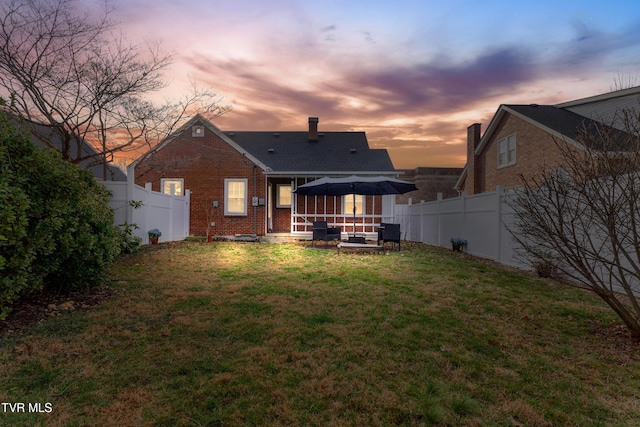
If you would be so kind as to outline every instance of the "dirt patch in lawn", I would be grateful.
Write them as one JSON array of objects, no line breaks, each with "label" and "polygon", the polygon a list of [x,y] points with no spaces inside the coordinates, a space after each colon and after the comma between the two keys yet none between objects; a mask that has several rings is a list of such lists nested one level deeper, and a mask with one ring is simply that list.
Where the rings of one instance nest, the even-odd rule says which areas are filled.
[{"label": "dirt patch in lawn", "polygon": [[22,297],[12,305],[12,309],[5,320],[0,321],[0,336],[11,333],[20,332],[35,324],[40,323],[47,319],[69,311],[85,310],[100,303],[114,294],[114,289],[108,286],[103,286],[62,295],[42,291]]}]

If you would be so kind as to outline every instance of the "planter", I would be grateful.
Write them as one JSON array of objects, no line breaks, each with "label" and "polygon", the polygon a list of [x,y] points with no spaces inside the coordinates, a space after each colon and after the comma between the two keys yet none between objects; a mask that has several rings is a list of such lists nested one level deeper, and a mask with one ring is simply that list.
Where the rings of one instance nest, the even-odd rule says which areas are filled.
[{"label": "planter", "polygon": [[464,244],[454,244],[456,243],[452,244],[452,250],[455,252],[463,252],[464,246]]},{"label": "planter", "polygon": [[536,267],[538,277],[545,278],[550,278],[554,276],[556,271],[555,272],[555,267],[549,264],[538,264]]},{"label": "planter", "polygon": [[159,237],[149,237],[150,244],[156,245],[157,243],[158,245],[158,241]]}]

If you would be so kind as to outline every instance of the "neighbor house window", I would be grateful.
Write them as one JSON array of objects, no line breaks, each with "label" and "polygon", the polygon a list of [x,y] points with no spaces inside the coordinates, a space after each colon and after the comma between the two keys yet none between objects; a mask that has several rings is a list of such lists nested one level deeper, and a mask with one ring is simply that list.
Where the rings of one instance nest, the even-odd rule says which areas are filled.
[{"label": "neighbor house window", "polygon": [[290,184],[277,184],[276,201],[276,208],[287,208],[291,207],[292,197],[292,192]]},{"label": "neighbor house window", "polygon": [[165,194],[171,194],[171,186],[174,185],[174,190],[173,195],[180,196],[184,195],[183,194],[184,182],[184,178],[171,178],[167,179],[163,178],[161,181],[162,192]]},{"label": "neighbor house window", "polygon": [[[344,196],[343,203],[344,208],[343,213],[346,214],[353,215],[354,199],[354,194],[348,194]],[[363,214],[364,199],[364,195],[355,195],[355,200],[356,214]]]},{"label": "neighbor house window", "polygon": [[204,125],[194,125],[192,128],[192,137],[203,137],[204,135]]},{"label": "neighbor house window", "polygon": [[498,167],[502,167],[512,165],[516,163],[516,135],[514,134],[509,136],[498,141]]},{"label": "neighbor house window", "polygon": [[248,179],[225,179],[225,207],[224,211],[225,215],[247,215]]}]

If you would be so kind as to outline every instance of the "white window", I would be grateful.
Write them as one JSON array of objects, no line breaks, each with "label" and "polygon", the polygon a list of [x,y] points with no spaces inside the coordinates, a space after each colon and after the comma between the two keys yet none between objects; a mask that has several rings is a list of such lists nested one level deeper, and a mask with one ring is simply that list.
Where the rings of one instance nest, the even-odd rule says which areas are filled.
[{"label": "white window", "polygon": [[184,178],[161,178],[161,184],[162,192],[165,194],[171,194],[171,186],[174,185],[174,191],[173,195],[180,196],[184,195],[183,194],[184,182]]},{"label": "white window", "polygon": [[225,200],[224,215],[236,215],[238,216],[247,215],[248,179],[225,179]]},{"label": "white window", "polygon": [[516,135],[514,134],[509,136],[498,141],[498,168],[515,164],[516,162]]},{"label": "white window", "polygon": [[194,125],[192,128],[192,137],[204,137],[204,125]]},{"label": "white window", "polygon": [[[344,208],[343,210],[343,214],[353,215],[354,211],[353,212],[354,204],[354,194],[348,194],[344,196],[343,203]],[[364,201],[364,195],[355,195],[355,200],[356,214],[359,215],[363,213]]]},{"label": "white window", "polygon": [[277,184],[276,203],[276,208],[287,208],[291,207],[292,197],[292,192],[290,184]]}]

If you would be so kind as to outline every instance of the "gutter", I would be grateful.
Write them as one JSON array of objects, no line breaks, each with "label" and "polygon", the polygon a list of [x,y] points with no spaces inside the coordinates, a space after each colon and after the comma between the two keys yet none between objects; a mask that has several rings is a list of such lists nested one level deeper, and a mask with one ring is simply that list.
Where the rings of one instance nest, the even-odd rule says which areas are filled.
[{"label": "gutter", "polygon": [[295,176],[304,177],[322,177],[330,175],[333,176],[365,175],[375,176],[382,175],[397,176],[405,173],[401,171],[268,171],[263,174],[269,176],[290,176],[297,177]]}]

